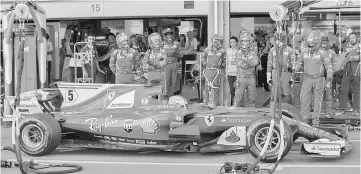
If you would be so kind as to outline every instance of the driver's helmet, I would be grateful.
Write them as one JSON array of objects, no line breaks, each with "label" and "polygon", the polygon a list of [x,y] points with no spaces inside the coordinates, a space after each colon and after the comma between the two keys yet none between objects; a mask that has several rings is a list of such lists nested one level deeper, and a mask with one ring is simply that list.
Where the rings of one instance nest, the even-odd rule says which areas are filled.
[{"label": "driver's helmet", "polygon": [[321,43],[321,32],[318,30],[317,30],[310,32],[310,33],[307,38],[307,45],[311,50],[315,50],[315,49],[319,48],[319,47]]},{"label": "driver's helmet", "polygon": [[188,108],[188,104],[187,100],[183,97],[179,95],[175,95],[177,96],[171,96],[169,99],[168,104],[172,105],[176,105],[180,107],[181,108],[187,109]]},{"label": "driver's helmet", "polygon": [[242,32],[240,34],[240,44],[242,49],[247,49],[252,46],[253,37],[252,36],[250,32],[246,31]]},{"label": "driver's helmet", "polygon": [[129,39],[126,33],[121,33],[119,34],[118,34],[116,38],[116,42],[120,49],[121,48],[129,48]]},{"label": "driver's helmet", "polygon": [[162,38],[160,34],[156,33],[151,33],[153,34],[149,35],[148,40],[149,45],[152,49],[156,48],[154,49],[160,49],[161,47],[162,42]]},{"label": "driver's helmet", "polygon": [[218,34],[214,34],[211,39],[212,43],[212,46],[218,49],[220,49],[222,47],[223,43],[223,37]]}]

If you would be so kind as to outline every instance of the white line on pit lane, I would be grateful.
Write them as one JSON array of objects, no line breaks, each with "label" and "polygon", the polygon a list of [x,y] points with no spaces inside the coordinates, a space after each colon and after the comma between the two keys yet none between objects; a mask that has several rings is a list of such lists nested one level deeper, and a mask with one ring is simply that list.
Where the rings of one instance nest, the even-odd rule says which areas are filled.
[{"label": "white line on pit lane", "polygon": [[[308,140],[300,139],[299,141],[299,139],[294,142],[310,142]],[[349,140],[347,141],[354,142],[360,142],[360,140]]]},{"label": "white line on pit lane", "polygon": [[[35,160],[36,162],[43,163],[67,163],[88,164],[107,164],[128,165],[152,165],[173,166],[209,166],[220,167],[224,165],[222,164],[217,164],[197,163],[160,163],[140,162],[122,162],[102,161],[73,161],[53,160]],[[283,168],[360,168],[360,165],[325,165],[319,164],[321,165],[279,165],[276,170],[283,170]],[[14,161],[17,159],[10,159],[7,161]],[[263,165],[268,165],[266,164],[260,164]],[[22,160],[26,160],[28,159],[24,159]]]}]

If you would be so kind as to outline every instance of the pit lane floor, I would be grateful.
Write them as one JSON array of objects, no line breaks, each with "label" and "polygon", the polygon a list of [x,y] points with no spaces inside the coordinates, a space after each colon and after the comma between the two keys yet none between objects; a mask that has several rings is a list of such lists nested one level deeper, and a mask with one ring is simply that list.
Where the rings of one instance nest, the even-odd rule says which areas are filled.
[{"label": "pit lane floor", "polygon": [[[83,170],[78,174],[158,174],[185,174],[216,174],[225,161],[235,161],[240,162],[253,161],[254,159],[250,154],[242,152],[205,154],[193,153],[153,152],[143,153],[119,151],[115,150],[87,149],[58,149],[52,153],[43,157],[31,157],[24,154],[23,159],[33,159],[40,162],[55,164],[70,163],[75,163],[83,166]],[[281,162],[275,173],[280,174],[341,174],[345,173],[350,174],[358,174],[361,172],[360,165],[360,131],[349,132],[349,138],[354,146],[353,150],[339,159],[312,158],[300,156],[300,147],[303,139],[298,140],[294,143],[290,152]],[[11,128],[6,128],[2,126],[1,131],[1,146],[11,145]],[[14,168],[1,168],[1,173],[6,174],[20,173],[19,170]],[[1,152],[1,159],[15,159],[15,156],[10,152]],[[258,106],[265,102],[266,97],[258,97],[257,102]],[[270,94],[263,92],[263,89],[258,88],[259,94],[268,95]]]}]

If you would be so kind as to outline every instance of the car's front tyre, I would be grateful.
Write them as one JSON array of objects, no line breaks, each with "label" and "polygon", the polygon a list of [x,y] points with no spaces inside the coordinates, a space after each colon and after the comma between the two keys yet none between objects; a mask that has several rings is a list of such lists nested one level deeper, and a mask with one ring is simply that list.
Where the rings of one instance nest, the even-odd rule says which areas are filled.
[{"label": "car's front tyre", "polygon": [[[261,153],[262,149],[267,137],[272,118],[270,117],[264,117],[255,121],[249,128],[247,132],[247,143],[248,149],[250,153],[253,157],[258,158],[259,154]],[[280,123],[278,119],[276,119],[270,142],[268,148],[261,159],[262,162],[271,163],[276,162],[278,158],[278,154],[280,151],[281,140]],[[282,158],[287,155],[291,148],[292,147],[293,139],[292,131],[289,125],[284,121],[284,133],[283,137],[284,141],[284,149],[282,153]]]},{"label": "car's front tyre", "polygon": [[58,121],[52,116],[48,114],[33,114],[35,115],[30,115],[21,120],[20,125],[20,141],[22,149],[26,154],[33,156],[42,156],[50,153],[56,149],[61,140],[62,136],[62,132],[61,127]]}]

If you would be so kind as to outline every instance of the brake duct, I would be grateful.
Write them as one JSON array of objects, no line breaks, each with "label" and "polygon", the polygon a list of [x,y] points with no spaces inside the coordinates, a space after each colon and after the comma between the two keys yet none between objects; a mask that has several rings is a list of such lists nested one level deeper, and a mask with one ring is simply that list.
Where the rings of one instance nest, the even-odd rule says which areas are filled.
[{"label": "brake duct", "polygon": [[[62,167],[75,168],[61,171],[56,171],[55,173],[73,173],[82,170],[82,166],[67,164],[57,165],[43,164],[37,163],[32,160],[28,161],[23,160],[21,155],[20,138],[20,124],[19,112],[17,109],[20,103],[21,81],[21,77],[23,72],[24,58],[25,32],[24,34],[25,26],[24,22],[30,13],[34,21],[37,30],[38,42],[39,40],[37,52],[39,56],[40,76],[41,87],[43,88],[46,80],[46,55],[47,55],[45,38],[44,36],[46,32],[45,29],[46,25],[45,12],[39,7],[31,1],[27,1],[17,1],[7,10],[3,16],[4,36],[5,36],[3,42],[5,67],[4,67],[6,87],[5,92],[6,97],[11,95],[10,90],[10,86],[12,83],[12,79],[13,51],[13,29],[15,18],[16,16],[20,22],[19,27],[19,40],[18,57],[15,61],[15,92],[15,101],[12,107],[13,112],[12,129],[12,147],[7,146],[2,148],[1,150],[7,150],[15,153],[17,162],[15,164],[19,167],[22,174],[26,174],[29,172],[40,174],[47,174],[54,173],[53,171],[43,172],[37,170],[52,167]],[[11,165],[11,161],[1,160],[1,162],[5,167]],[[38,169],[34,167],[39,165],[47,166]],[[5,111],[9,114],[9,106]]]}]

